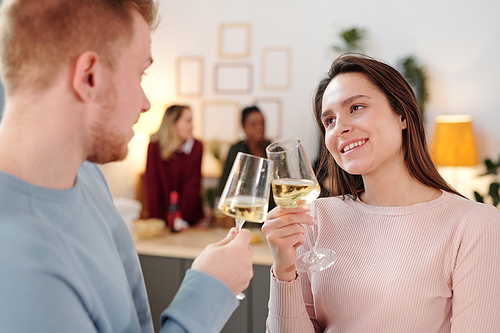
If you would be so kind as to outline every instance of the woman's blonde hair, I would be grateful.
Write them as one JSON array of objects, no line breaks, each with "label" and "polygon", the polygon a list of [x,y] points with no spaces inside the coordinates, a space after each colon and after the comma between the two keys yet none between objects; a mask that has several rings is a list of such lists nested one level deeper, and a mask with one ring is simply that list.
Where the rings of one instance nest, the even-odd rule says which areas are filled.
[{"label": "woman's blonde hair", "polygon": [[178,148],[181,143],[175,125],[181,116],[184,109],[191,109],[187,106],[183,105],[172,105],[166,109],[163,117],[162,122],[157,132],[151,135],[151,141],[158,143],[160,150],[160,155],[163,160],[166,160],[170,158],[175,150]]}]

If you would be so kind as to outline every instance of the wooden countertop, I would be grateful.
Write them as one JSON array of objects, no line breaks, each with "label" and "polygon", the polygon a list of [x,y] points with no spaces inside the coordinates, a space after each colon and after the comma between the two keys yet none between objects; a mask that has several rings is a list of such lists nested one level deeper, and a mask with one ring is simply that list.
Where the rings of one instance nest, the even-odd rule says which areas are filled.
[{"label": "wooden countertop", "polygon": [[[193,259],[198,256],[207,245],[221,240],[227,235],[228,229],[191,229],[176,233],[172,233],[165,231],[162,235],[150,238],[144,238],[137,235],[133,235],[137,251],[140,255],[147,255],[169,257],[176,258]],[[266,240],[262,232],[257,229],[251,229],[254,236],[251,245],[253,252],[253,262],[257,265],[262,265],[271,266],[273,262],[270,250]]]}]

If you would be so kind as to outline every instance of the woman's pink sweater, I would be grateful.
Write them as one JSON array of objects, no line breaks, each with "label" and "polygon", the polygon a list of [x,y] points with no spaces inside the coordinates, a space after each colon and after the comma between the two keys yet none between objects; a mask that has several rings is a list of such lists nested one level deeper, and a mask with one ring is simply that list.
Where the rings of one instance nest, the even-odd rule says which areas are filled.
[{"label": "woman's pink sweater", "polygon": [[[329,248],[335,250],[339,258],[331,267],[321,272],[305,274],[301,272],[296,280],[289,282],[281,282],[272,277],[267,332],[305,333],[309,332],[348,333],[370,332],[473,333],[500,333],[500,213],[495,207],[470,201],[444,191],[439,198],[432,201],[404,207],[382,207],[370,206],[348,197],[344,200],[338,197],[319,199],[312,204],[312,214],[319,223],[309,230],[317,248]],[[299,254],[309,249],[307,244],[298,249]]]}]

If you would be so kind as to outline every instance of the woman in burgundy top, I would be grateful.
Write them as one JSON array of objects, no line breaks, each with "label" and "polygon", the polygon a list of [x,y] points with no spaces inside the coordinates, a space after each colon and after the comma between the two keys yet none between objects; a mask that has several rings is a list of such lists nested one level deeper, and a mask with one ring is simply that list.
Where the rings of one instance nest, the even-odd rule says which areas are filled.
[{"label": "woman in burgundy top", "polygon": [[192,137],[192,113],[189,107],[181,105],[173,105],[166,110],[159,130],[151,136],[151,141],[148,147],[147,161],[144,182],[144,188],[148,211],[151,218],[158,218],[168,221],[168,215],[171,197],[173,192],[177,192],[178,198],[178,208],[181,216],[175,220],[174,230],[180,230],[198,223],[203,217],[203,210],[201,194],[201,166],[203,150],[203,144]]}]

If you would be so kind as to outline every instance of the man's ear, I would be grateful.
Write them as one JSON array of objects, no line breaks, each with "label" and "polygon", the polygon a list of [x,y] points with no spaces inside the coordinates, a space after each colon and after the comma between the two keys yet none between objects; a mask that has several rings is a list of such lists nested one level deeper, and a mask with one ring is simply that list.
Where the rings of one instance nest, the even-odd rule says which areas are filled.
[{"label": "man's ear", "polygon": [[99,74],[98,68],[100,64],[99,56],[94,51],[85,51],[77,58],[73,75],[72,81],[73,89],[83,102],[94,100],[97,91],[96,84]]}]

